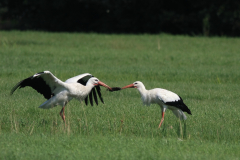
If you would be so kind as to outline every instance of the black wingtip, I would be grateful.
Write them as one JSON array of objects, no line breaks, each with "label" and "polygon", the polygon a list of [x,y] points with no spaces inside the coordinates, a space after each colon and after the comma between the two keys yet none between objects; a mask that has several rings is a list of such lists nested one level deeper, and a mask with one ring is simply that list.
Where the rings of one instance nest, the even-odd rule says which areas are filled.
[{"label": "black wingtip", "polygon": [[189,108],[183,103],[184,109],[183,111],[187,112],[188,114],[192,115],[192,114]]},{"label": "black wingtip", "polygon": [[85,103],[87,107],[88,104],[88,95],[85,99]]},{"label": "black wingtip", "polygon": [[108,89],[106,90],[112,92],[121,90],[121,88],[119,87],[112,87],[112,90]]},{"label": "black wingtip", "polygon": [[101,94],[101,90],[100,86],[96,86],[96,89],[99,97],[102,103],[104,104],[104,102]]},{"label": "black wingtip", "polygon": [[184,104],[182,100],[183,108],[185,110],[182,110],[186,112],[191,115],[192,115],[191,111],[190,110],[186,104],[185,103]]},{"label": "black wingtip", "polygon": [[191,111],[189,110],[186,112],[191,115],[192,115]]},{"label": "black wingtip", "polygon": [[89,94],[89,98],[91,106],[93,106],[93,101],[92,94],[92,90]]},{"label": "black wingtip", "polygon": [[96,105],[98,105],[98,101],[96,93],[95,88],[92,89],[94,98]]}]

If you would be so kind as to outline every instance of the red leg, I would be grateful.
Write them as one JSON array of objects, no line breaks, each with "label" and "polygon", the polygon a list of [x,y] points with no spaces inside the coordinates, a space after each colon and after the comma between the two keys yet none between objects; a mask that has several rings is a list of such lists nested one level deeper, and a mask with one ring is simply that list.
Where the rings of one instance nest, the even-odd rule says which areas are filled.
[{"label": "red leg", "polygon": [[162,124],[162,123],[164,120],[164,113],[166,112],[162,111],[162,118],[158,128],[160,128]]},{"label": "red leg", "polygon": [[65,105],[60,112],[61,113],[59,113],[65,123],[65,116],[64,111]]}]

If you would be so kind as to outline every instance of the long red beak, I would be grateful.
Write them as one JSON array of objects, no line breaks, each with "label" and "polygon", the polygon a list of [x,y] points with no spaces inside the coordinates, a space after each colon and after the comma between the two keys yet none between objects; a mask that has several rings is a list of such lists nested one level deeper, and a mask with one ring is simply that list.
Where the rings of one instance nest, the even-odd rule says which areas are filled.
[{"label": "long red beak", "polygon": [[122,89],[131,88],[135,88],[134,85],[135,84],[131,84],[126,86],[121,88]]},{"label": "long red beak", "polygon": [[99,80],[98,85],[99,85],[103,86],[109,89],[110,90],[111,90],[113,89],[104,83],[100,81]]}]

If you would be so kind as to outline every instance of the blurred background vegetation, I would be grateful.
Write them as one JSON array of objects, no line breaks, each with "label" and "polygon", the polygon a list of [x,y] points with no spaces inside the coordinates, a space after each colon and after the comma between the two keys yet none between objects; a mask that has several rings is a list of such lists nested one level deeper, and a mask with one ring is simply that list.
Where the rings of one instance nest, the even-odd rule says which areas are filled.
[{"label": "blurred background vegetation", "polygon": [[52,31],[57,32],[61,31],[66,32],[87,32],[110,33],[164,33],[194,35],[215,36],[240,36],[240,1],[232,0],[203,0],[199,1],[183,0],[153,0],[149,1],[143,0],[61,0],[16,0],[0,0],[0,30],[11,30],[15,29],[20,30],[31,30]]}]

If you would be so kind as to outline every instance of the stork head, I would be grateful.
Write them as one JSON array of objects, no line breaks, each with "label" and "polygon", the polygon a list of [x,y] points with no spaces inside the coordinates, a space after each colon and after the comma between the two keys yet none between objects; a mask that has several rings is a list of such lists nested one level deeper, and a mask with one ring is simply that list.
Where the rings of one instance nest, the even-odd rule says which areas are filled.
[{"label": "stork head", "polygon": [[144,87],[145,88],[142,82],[138,81],[137,81],[133,83],[124,87],[122,87],[122,89],[131,88],[140,88]]},{"label": "stork head", "polygon": [[107,85],[99,80],[98,78],[94,77],[93,77],[89,79],[88,82],[89,83],[93,85],[94,86],[99,86],[97,85],[103,86],[109,89],[110,90],[112,90],[112,88]]}]

